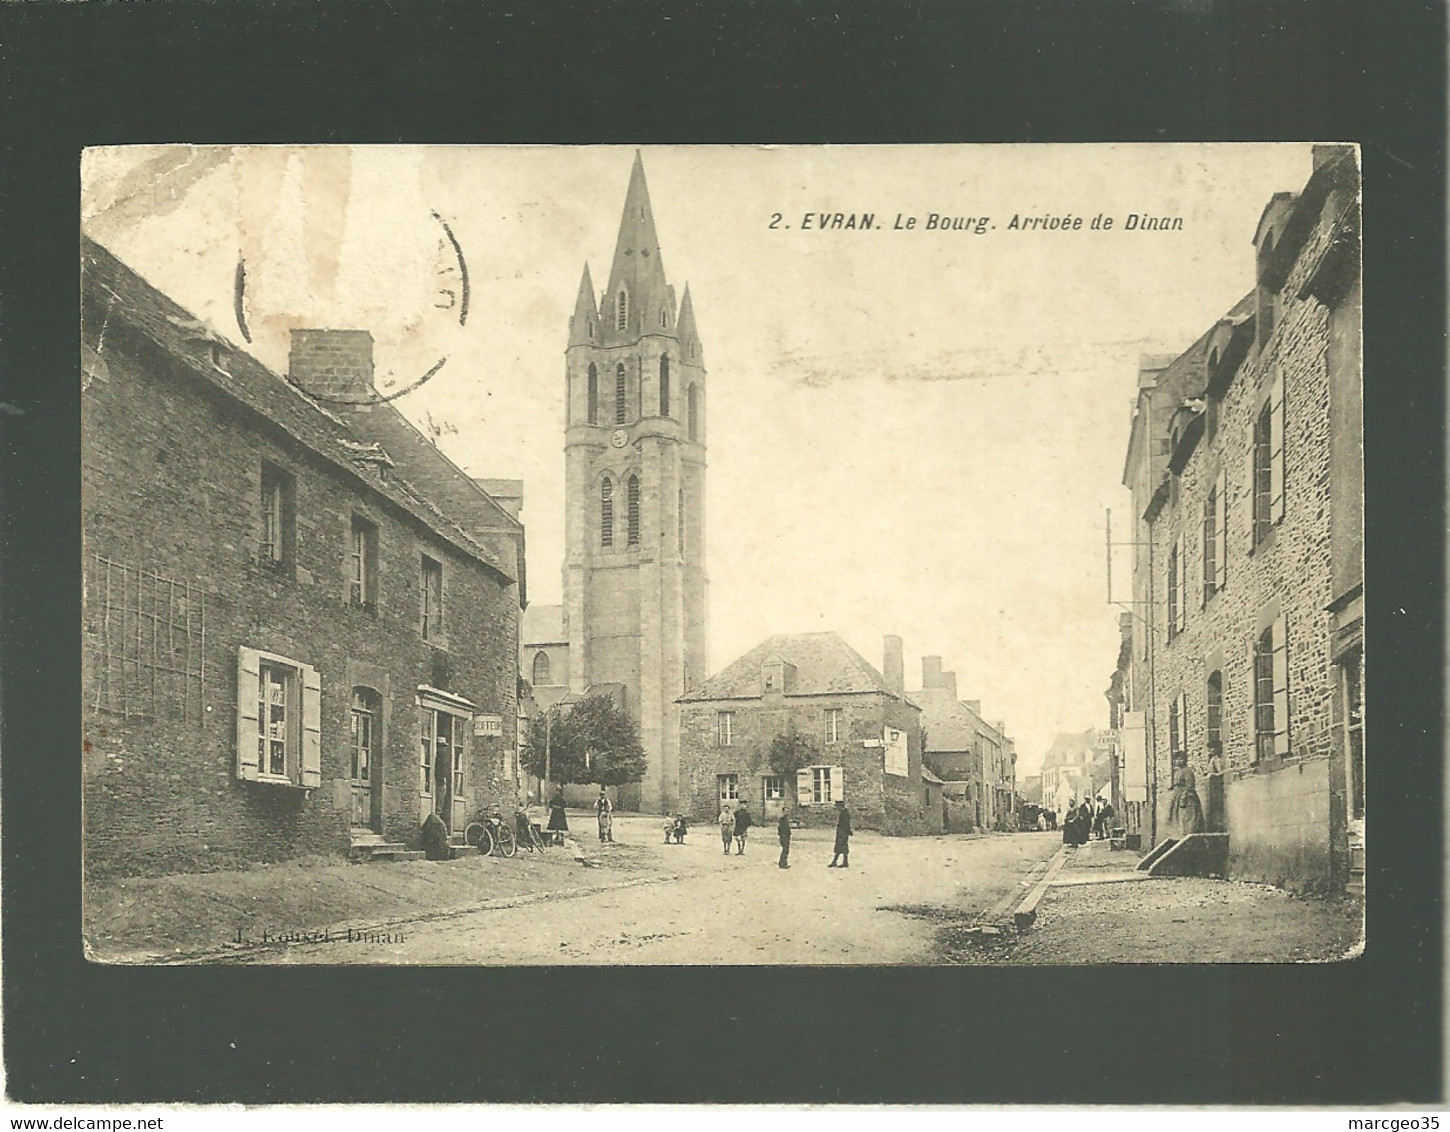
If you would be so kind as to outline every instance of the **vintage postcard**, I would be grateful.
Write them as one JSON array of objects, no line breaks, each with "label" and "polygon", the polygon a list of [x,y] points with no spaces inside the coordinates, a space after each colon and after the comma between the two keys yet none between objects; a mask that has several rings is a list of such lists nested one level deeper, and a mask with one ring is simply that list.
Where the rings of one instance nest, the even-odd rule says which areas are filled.
[{"label": "vintage postcard", "polygon": [[1335,961],[1360,950],[1366,893],[1359,152],[1351,144],[969,146],[135,146],[88,149],[82,157],[83,865],[86,954],[99,963],[482,965],[934,965]]}]

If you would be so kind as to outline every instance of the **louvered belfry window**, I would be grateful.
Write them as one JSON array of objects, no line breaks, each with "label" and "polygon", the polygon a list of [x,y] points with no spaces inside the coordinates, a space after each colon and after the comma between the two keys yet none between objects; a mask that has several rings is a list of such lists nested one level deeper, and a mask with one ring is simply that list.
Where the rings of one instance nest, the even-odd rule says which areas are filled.
[{"label": "louvered belfry window", "polygon": [[627,482],[628,528],[628,545],[638,545],[640,538],[640,504],[639,483],[638,476],[631,474]]},{"label": "louvered belfry window", "polygon": [[624,364],[620,362],[616,368],[615,397],[615,424],[625,424],[627,419],[626,408],[626,373]]},{"label": "louvered belfry window", "polygon": [[601,545],[610,548],[613,544],[613,486],[610,478],[605,477],[601,484]]}]

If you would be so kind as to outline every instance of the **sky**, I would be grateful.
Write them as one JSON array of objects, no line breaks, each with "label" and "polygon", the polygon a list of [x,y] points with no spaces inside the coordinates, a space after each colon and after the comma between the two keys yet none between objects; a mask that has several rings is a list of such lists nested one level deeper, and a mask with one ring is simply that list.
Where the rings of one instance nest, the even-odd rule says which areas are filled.
[{"label": "sky", "polygon": [[[908,689],[920,686],[920,656],[941,655],[960,691],[1017,741],[1019,777],[1035,772],[1055,733],[1104,726],[1119,634],[1105,574],[1105,511],[1112,508],[1114,538],[1126,538],[1131,515],[1121,478],[1141,353],[1181,353],[1252,286],[1254,225],[1273,192],[1297,192],[1311,172],[1309,145],[651,146],[641,149],[666,276],[680,297],[690,284],[708,377],[707,559],[712,674],[771,634],[834,630],[880,668],[885,633],[904,637]],[[607,283],[634,147],[140,147],[88,149],[82,158],[82,229],[232,342],[284,373],[291,327],[370,329],[380,392],[401,392],[446,358],[434,376],[395,403],[470,475],[523,479],[531,604],[560,601],[563,552],[564,346],[585,262],[598,289]],[[1128,215],[1182,218],[1169,230],[1129,229]],[[245,262],[245,343],[234,305],[238,260]],[[819,214],[856,216],[856,226],[820,229]],[[461,322],[460,252],[468,275],[468,316]],[[927,228],[932,214],[973,222]],[[1123,598],[1127,577],[1116,573],[1113,598]]]}]

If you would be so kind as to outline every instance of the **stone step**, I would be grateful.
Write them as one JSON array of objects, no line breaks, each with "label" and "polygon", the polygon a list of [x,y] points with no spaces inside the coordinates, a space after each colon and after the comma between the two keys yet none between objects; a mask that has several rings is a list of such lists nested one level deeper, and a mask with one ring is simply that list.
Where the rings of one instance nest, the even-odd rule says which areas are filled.
[{"label": "stone step", "polygon": [[380,860],[401,860],[416,859],[425,855],[420,851],[409,850],[405,844],[378,839],[354,840],[349,850],[349,858],[354,861],[364,862]]}]

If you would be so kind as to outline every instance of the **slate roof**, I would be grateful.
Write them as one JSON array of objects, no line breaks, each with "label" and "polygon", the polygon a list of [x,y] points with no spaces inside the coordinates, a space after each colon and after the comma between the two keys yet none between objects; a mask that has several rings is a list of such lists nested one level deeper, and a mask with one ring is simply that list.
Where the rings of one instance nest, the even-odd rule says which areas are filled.
[{"label": "slate roof", "polygon": [[679,697],[678,702],[744,699],[760,699],[762,695],[762,665],[777,656],[796,668],[787,698],[816,695],[862,693],[881,693],[896,699],[905,699],[890,690],[880,672],[833,631],[771,636],[695,689]]},{"label": "slate roof", "polygon": [[[252,356],[227,342],[219,333],[152,286],[100,244],[82,234],[81,244],[83,297],[102,310],[86,312],[87,317],[129,323],[187,369],[190,374],[259,415],[368,490],[381,495],[464,554],[480,562],[507,582],[516,581],[487,548],[481,546],[436,506],[396,475],[384,473],[377,455],[358,443],[358,437],[336,416]],[[209,344],[215,344],[220,354],[220,365],[210,359]],[[104,339],[106,321],[102,321],[99,336]]]},{"label": "slate roof", "polygon": [[522,643],[526,646],[549,644],[568,643],[563,628],[563,605],[530,604],[524,612],[522,622]]}]

